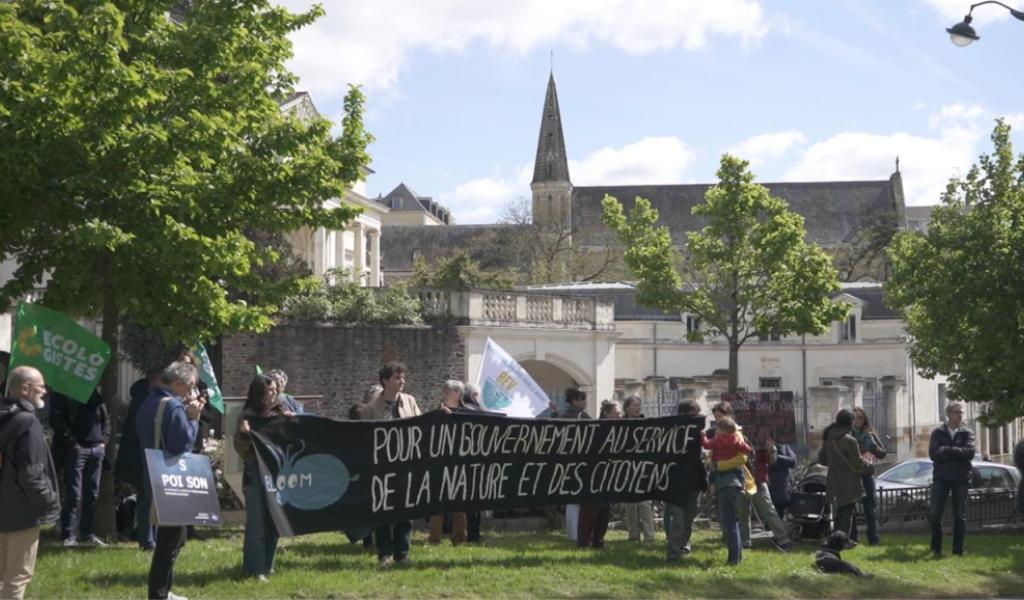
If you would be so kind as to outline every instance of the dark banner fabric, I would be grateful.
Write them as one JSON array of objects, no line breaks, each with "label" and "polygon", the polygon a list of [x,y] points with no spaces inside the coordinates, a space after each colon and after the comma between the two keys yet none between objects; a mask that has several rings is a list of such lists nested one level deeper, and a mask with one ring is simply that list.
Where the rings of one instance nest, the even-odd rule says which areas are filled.
[{"label": "dark banner fabric", "polygon": [[391,421],[341,421],[305,416],[254,420],[255,445],[269,508],[280,533],[285,536],[350,529],[364,530],[377,525],[453,512],[593,502],[630,502],[653,498],[683,505],[689,492],[704,488],[706,479],[698,440],[705,418],[676,416],[653,419],[587,420],[517,419],[487,415],[435,411],[410,419]]}]

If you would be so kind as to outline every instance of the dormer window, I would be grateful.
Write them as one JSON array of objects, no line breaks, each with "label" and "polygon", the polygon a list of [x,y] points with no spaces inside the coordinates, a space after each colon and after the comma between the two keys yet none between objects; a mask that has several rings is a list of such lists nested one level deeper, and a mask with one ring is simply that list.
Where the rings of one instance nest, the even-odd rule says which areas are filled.
[{"label": "dormer window", "polygon": [[840,340],[844,342],[857,342],[857,319],[855,315],[850,315],[847,320],[840,325]]},{"label": "dormer window", "polygon": [[397,197],[392,200],[391,204],[391,208],[394,210],[398,210],[402,208],[402,199],[399,197]]}]

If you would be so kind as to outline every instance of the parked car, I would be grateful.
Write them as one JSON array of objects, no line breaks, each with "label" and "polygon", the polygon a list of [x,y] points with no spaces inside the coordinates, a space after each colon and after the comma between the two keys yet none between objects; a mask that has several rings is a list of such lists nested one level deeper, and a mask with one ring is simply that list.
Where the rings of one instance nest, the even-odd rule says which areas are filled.
[{"label": "parked car", "polygon": [[[929,458],[916,458],[899,462],[875,478],[877,489],[900,489],[931,486],[933,463]],[[1016,490],[1022,476],[1018,469],[1009,465],[977,460],[973,460],[972,478],[970,488],[975,489],[998,490]]]}]

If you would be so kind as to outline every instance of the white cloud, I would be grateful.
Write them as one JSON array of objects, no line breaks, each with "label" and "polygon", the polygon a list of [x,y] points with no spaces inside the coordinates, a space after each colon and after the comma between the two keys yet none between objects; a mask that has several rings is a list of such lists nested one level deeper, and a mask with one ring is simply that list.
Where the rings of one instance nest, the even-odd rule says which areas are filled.
[{"label": "white cloud", "polygon": [[938,111],[930,115],[928,124],[930,129],[957,127],[963,127],[973,129],[977,128],[980,119],[986,116],[985,110],[981,106],[977,105],[968,106],[957,103],[950,105],[942,106]]},{"label": "white cloud", "polygon": [[441,195],[440,199],[454,214],[456,223],[494,223],[500,215],[502,207],[515,198],[518,192],[522,195],[522,189],[517,187],[514,182],[499,178],[485,177],[468,181],[459,185],[452,191]]},{"label": "white cloud", "polygon": [[[580,48],[595,43],[606,43],[629,53],[640,54],[677,47],[692,49],[704,47],[715,36],[737,38],[746,45],[759,41],[768,29],[759,0],[652,0],[641,4],[625,0],[521,0],[517,2],[481,2],[477,0],[437,0],[429,2],[410,0],[334,0],[324,3],[325,17],[293,35],[295,55],[290,67],[301,77],[301,87],[333,102],[343,94],[346,83],[360,83],[373,91],[393,87],[411,52],[422,50],[433,52],[458,52],[478,43],[520,54],[536,47],[567,41]],[[308,9],[312,0],[275,0],[293,11]]]},{"label": "white cloud", "polygon": [[[647,137],[637,142],[617,148],[607,147],[596,151],[579,161],[569,161],[570,176],[575,185],[665,184],[683,182],[685,170],[695,161],[695,155],[682,141],[674,137]],[[473,179],[460,184],[450,191],[439,195],[439,200],[453,211],[457,223],[492,223],[497,220],[506,204],[518,198],[531,196],[529,184],[533,174],[533,163],[527,163],[509,173]]]},{"label": "white cloud", "polygon": [[1021,135],[1024,131],[1024,112],[1005,115],[1006,120],[1014,134]]},{"label": "white cloud", "polygon": [[570,175],[575,185],[605,185],[682,183],[683,173],[695,160],[695,155],[682,141],[675,137],[647,137],[638,142],[618,148],[607,147],[594,152],[581,161],[569,161]]},{"label": "white cloud", "polygon": [[805,145],[807,141],[806,137],[799,131],[794,129],[786,131],[756,135],[726,149],[726,151],[740,158],[750,161],[752,167],[758,167],[771,160],[780,158],[794,148]]},{"label": "white cloud", "polygon": [[797,163],[786,172],[785,177],[789,181],[878,179],[894,171],[895,159],[899,157],[907,205],[936,204],[950,177],[963,175],[974,161],[980,149],[977,143],[985,137],[990,126],[985,113],[980,107],[967,107],[960,105],[949,105],[941,108],[929,118],[929,126],[937,132],[935,136],[926,137],[900,132],[889,134],[875,134],[859,132],[843,132],[810,146]]}]

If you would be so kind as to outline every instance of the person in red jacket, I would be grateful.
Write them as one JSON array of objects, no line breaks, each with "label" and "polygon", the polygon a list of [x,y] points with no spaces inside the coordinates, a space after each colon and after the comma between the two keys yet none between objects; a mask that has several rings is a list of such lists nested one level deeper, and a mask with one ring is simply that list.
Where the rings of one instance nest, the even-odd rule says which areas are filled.
[{"label": "person in red jacket", "polygon": [[711,461],[725,461],[733,458],[740,454],[750,455],[752,448],[738,432],[735,421],[731,417],[725,416],[716,421],[716,435],[709,440],[706,433],[702,431],[700,440],[703,448],[711,452]]}]

